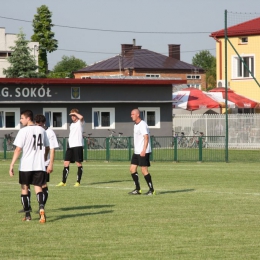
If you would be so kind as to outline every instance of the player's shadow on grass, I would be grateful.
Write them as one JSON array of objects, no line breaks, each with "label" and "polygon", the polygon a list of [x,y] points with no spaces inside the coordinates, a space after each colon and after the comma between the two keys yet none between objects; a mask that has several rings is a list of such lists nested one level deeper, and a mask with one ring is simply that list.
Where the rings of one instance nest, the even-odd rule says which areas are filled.
[{"label": "player's shadow on grass", "polygon": [[126,182],[131,181],[132,183],[132,180],[118,180],[116,181],[99,182],[95,182],[89,184],[91,185],[102,184],[117,183],[124,182],[128,181]]},{"label": "player's shadow on grass", "polygon": [[116,206],[114,205],[90,205],[86,206],[82,206],[70,207],[59,208],[54,211],[63,211],[78,210],[90,209],[94,209],[107,208],[107,207],[110,208]]},{"label": "player's shadow on grass", "polygon": [[81,217],[94,215],[105,214],[113,213],[115,211],[111,210],[103,210],[105,211],[94,212],[74,214],[69,214],[53,217],[48,218],[48,215],[47,218],[47,222],[53,222],[61,220],[68,218],[76,218]]},{"label": "player's shadow on grass", "polygon": [[[112,210],[101,210],[103,211],[95,212],[87,212],[71,214],[67,214],[59,216],[53,217],[54,218],[50,217],[47,221],[50,222],[58,221],[59,220],[69,218],[74,218],[78,217],[95,215],[100,214],[106,214],[115,212]],[[106,205],[94,205],[70,207],[65,207],[52,210],[54,211],[68,211],[87,210],[94,209],[111,208],[115,206],[115,205],[108,204]]]},{"label": "player's shadow on grass", "polygon": [[162,191],[157,194],[166,194],[173,193],[188,192],[192,192],[196,190],[194,189],[183,189],[185,190],[180,190],[166,191]]}]

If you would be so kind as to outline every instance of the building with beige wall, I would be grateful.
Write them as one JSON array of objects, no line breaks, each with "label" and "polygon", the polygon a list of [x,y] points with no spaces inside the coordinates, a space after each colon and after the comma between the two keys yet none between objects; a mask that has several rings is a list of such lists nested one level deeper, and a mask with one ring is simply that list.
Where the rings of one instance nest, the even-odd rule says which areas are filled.
[{"label": "building with beige wall", "polygon": [[[7,33],[5,32],[5,28],[1,27],[0,28],[0,77],[5,77],[5,75],[3,73],[3,69],[7,69],[9,67],[9,63],[7,60],[8,57],[11,56],[12,52],[13,51],[9,48],[15,46],[15,42],[17,38],[17,34],[13,34]],[[35,58],[37,66],[38,64],[38,53],[39,43],[37,42],[29,42],[28,46],[31,48],[31,56],[32,54]]]},{"label": "building with beige wall", "polygon": [[[225,57],[225,30],[222,30],[211,33],[211,37],[215,39],[216,43],[217,79],[217,85],[225,87],[225,58],[227,62],[227,86],[239,94],[260,102],[260,76],[259,72],[260,64],[260,17],[227,28],[227,57]],[[252,76],[249,72],[249,69],[252,73]],[[245,63],[243,63],[241,59],[243,59]]]}]

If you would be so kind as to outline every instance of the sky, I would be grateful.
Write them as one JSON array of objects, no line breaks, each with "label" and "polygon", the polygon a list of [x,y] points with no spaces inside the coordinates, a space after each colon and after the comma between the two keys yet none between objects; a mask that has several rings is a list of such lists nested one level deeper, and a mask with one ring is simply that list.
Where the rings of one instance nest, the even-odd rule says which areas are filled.
[{"label": "sky", "polygon": [[71,56],[81,59],[89,65],[117,55],[121,52],[121,44],[132,44],[134,38],[137,45],[145,49],[166,55],[168,55],[168,44],[180,44],[181,52],[181,60],[191,64],[195,54],[203,50],[209,50],[211,54],[215,56],[215,40],[208,36],[213,32],[223,29],[225,24],[225,10],[232,13],[242,13],[260,15],[260,9],[259,0],[183,0],[179,1],[174,0],[74,0],[10,0],[1,2],[0,17],[0,27],[4,27],[7,33],[18,33],[21,27],[28,41],[33,33],[32,21],[40,5],[46,5],[52,13],[52,22],[55,26],[51,28],[58,42],[58,50],[48,54],[49,70],[62,60],[62,55]]}]

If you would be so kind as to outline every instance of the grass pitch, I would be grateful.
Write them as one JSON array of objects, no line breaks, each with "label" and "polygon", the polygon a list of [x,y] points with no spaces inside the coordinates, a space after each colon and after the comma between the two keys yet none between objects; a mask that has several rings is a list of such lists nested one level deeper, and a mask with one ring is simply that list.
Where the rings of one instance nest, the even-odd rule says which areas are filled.
[{"label": "grass pitch", "polygon": [[[1,173],[0,188],[1,192],[0,209],[0,251],[1,259],[157,259],[259,259],[260,251],[259,245],[260,239],[259,225],[260,207],[259,171],[260,163],[189,163],[153,162],[150,169],[157,196],[132,196],[127,193],[134,188],[129,171],[129,162],[85,162],[81,187],[72,187],[76,180],[76,166],[71,164],[67,187],[55,187],[61,180],[63,166],[61,161],[55,162],[55,168],[49,184],[49,198],[46,208],[47,221],[44,225],[38,222],[39,217],[35,212],[38,208],[35,196],[32,192],[32,222],[21,222],[23,215],[16,212],[21,209],[20,198],[20,186],[18,182],[18,165],[15,166],[15,176],[11,179],[8,173],[10,161],[1,161]],[[141,185],[143,193],[147,191],[147,184],[139,171]]]}]

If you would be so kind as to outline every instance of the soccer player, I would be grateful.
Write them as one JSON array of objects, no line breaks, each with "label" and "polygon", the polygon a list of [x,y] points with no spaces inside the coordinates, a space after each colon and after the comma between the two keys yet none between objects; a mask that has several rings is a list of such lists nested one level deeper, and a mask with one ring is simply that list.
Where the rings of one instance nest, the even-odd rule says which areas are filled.
[{"label": "soccer player", "polygon": [[66,182],[69,172],[69,167],[70,163],[74,163],[76,162],[78,168],[77,175],[77,180],[74,186],[75,187],[79,187],[80,185],[81,180],[83,172],[83,168],[82,164],[83,160],[83,130],[84,120],[83,116],[79,113],[78,109],[72,109],[69,114],[71,117],[72,122],[70,126],[70,131],[69,136],[68,145],[65,156],[63,173],[62,180],[57,186],[66,186]]},{"label": "soccer player", "polygon": [[[42,186],[46,183],[45,178],[45,163],[49,149],[49,143],[46,132],[42,127],[34,125],[33,120],[33,112],[30,110],[25,110],[21,112],[20,122],[24,127],[20,129],[15,139],[14,144],[16,146],[10,166],[9,174],[12,178],[14,175],[14,170],[13,168],[16,161],[19,157],[22,151],[22,156],[20,160],[19,171],[19,182],[21,185],[21,200],[24,210],[25,214],[24,221],[31,221],[30,208],[30,200],[28,194],[28,188],[30,184],[34,184],[35,191],[39,205],[40,223],[45,223],[46,219],[44,205],[44,196],[42,190]],[[47,166],[47,174],[52,172],[51,166]],[[43,149],[45,151],[43,157]]]},{"label": "soccer player", "polygon": [[[35,116],[34,120],[36,125],[43,127],[43,129],[45,129],[47,135],[48,141],[49,139],[50,150],[48,154],[47,161],[45,161],[46,171],[47,169],[48,165],[52,172],[53,171],[53,167],[55,152],[55,148],[57,148],[59,147],[58,143],[57,138],[53,130],[45,126],[46,120],[45,116],[40,114],[39,114]],[[42,187],[42,189],[44,196],[44,205],[45,207],[48,198],[49,192],[47,184],[50,180],[50,174],[46,172],[45,171],[46,185],[45,183]],[[28,194],[29,200],[31,196],[30,187],[30,185],[28,188]],[[23,209],[19,211],[19,213],[23,213],[24,211],[24,209]],[[32,211],[31,206],[30,206],[29,210]],[[44,150],[42,150],[43,152],[43,157],[44,155]]]},{"label": "soccer player", "polygon": [[135,109],[131,111],[131,119],[135,122],[134,127],[134,153],[131,160],[130,172],[136,187],[133,191],[129,192],[130,195],[141,195],[141,189],[139,181],[139,178],[137,170],[138,166],[140,166],[143,175],[149,187],[149,191],[144,195],[155,195],[155,193],[150,173],[148,172],[148,168],[150,165],[150,155],[151,151],[150,140],[150,134],[148,126],[145,121],[140,118],[140,113],[139,109]]},{"label": "soccer player", "polygon": [[[39,114],[35,116],[34,120],[36,125],[43,127],[45,129],[49,143],[50,151],[48,155],[46,162],[45,160],[46,171],[48,167],[53,171],[53,166],[55,154],[55,148],[58,148],[59,146],[56,135],[53,130],[48,127],[45,126],[46,120],[45,116],[40,114]],[[45,206],[48,198],[48,189],[47,182],[51,181],[50,180],[50,174],[46,172],[45,171],[46,185],[45,183],[42,187],[42,189],[44,196],[44,204]]]}]

